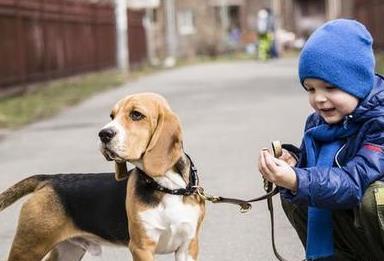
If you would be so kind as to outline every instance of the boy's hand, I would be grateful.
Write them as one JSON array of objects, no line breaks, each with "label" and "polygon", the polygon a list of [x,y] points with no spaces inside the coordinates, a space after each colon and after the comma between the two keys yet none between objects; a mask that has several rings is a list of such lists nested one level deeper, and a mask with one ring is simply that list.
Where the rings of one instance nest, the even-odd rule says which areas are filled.
[{"label": "boy's hand", "polygon": [[[265,179],[277,185],[288,189],[295,193],[297,187],[297,180],[296,175],[290,164],[283,160],[274,158],[268,150],[261,150],[259,158],[258,167],[260,172]],[[280,158],[284,157],[284,151],[283,154]],[[292,157],[292,155],[289,156]]]},{"label": "boy's hand", "polygon": [[285,161],[289,166],[294,167],[297,163],[297,161],[295,157],[290,153],[289,152],[288,150],[284,149],[282,149],[282,155],[278,158],[281,160]]}]

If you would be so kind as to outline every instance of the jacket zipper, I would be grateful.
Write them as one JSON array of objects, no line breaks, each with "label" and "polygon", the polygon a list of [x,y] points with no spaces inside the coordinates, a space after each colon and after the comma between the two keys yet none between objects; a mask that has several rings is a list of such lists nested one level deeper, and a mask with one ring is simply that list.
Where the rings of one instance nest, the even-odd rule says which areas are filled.
[{"label": "jacket zipper", "polygon": [[346,116],[345,115],[343,123],[343,126],[346,130],[348,127],[348,125],[349,121],[354,117],[352,116],[354,115],[350,114]]},{"label": "jacket zipper", "polygon": [[336,164],[340,169],[341,167],[341,166],[338,160],[339,153],[341,152],[346,145],[347,144],[343,144],[343,145],[336,153],[334,159],[336,163]]},{"label": "jacket zipper", "polygon": [[[348,128],[348,124],[349,122],[353,117],[353,115],[351,114],[344,116],[343,126],[346,130]],[[338,160],[338,156],[339,154],[345,146],[347,144],[343,144],[343,145],[336,153],[334,159],[338,167],[341,168],[341,166]]]}]

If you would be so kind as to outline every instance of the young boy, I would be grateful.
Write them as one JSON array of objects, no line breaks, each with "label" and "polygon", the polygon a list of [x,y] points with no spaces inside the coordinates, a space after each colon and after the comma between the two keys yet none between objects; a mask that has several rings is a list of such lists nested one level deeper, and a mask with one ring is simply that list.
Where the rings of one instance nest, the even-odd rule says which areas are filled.
[{"label": "young boy", "polygon": [[280,187],[281,200],[284,211],[305,247],[307,260],[384,260],[384,79],[374,73],[375,62],[372,47],[372,37],[363,25],[356,21],[344,19],[338,19],[326,23],[315,31],[307,41],[300,55],[299,64],[299,76],[301,83],[308,94],[310,106],[316,111],[307,118],[301,149],[293,149],[292,145],[285,145],[283,155],[278,159],[273,158],[269,152],[264,150],[259,153],[259,170],[264,178]]}]

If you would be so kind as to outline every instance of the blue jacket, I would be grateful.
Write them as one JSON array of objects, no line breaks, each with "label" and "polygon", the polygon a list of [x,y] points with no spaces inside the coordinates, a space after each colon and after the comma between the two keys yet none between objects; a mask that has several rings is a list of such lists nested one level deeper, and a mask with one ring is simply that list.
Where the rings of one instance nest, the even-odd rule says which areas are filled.
[{"label": "blue jacket", "polygon": [[[296,204],[313,206],[331,209],[341,209],[352,208],[358,206],[367,187],[376,180],[384,180],[384,78],[376,74],[373,89],[367,97],[359,103],[357,107],[351,115],[346,116],[343,124],[348,124],[353,121],[359,125],[359,131],[346,139],[345,143],[336,154],[333,167],[316,167],[306,168],[306,159],[304,143],[301,146],[297,164],[294,169],[297,177],[297,190],[295,194],[286,189],[282,188],[280,190],[282,198]],[[313,113],[308,118],[306,123],[305,130],[318,125],[324,122],[317,113]]]}]

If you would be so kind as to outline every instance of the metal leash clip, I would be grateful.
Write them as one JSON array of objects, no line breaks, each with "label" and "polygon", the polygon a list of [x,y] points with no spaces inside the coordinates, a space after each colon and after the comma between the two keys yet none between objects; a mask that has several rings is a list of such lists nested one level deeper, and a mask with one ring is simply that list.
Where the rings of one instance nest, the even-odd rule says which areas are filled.
[{"label": "metal leash clip", "polygon": [[249,202],[242,200],[230,198],[224,198],[219,196],[215,196],[205,193],[204,188],[200,186],[194,186],[195,192],[196,193],[204,200],[209,201],[213,203],[230,203],[235,204],[240,206],[240,211],[241,213],[245,213],[249,211],[252,207],[252,206]]},{"label": "metal leash clip", "polygon": [[220,199],[220,197],[215,196],[205,193],[204,188],[200,186],[194,186],[193,188],[195,189],[197,193],[202,199],[213,202],[213,203],[219,201]]},{"label": "metal leash clip", "polygon": [[251,210],[252,206],[252,205],[248,203],[249,204],[244,204],[246,203],[240,205],[240,212],[242,213],[246,213]]}]

